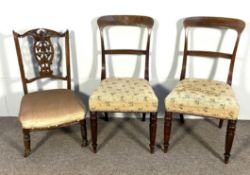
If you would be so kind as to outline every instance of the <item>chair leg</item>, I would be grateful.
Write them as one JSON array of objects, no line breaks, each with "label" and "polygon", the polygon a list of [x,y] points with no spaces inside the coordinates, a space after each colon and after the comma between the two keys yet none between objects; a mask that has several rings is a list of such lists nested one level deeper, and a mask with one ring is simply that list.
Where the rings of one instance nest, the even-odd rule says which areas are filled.
[{"label": "chair leg", "polygon": [[25,147],[24,152],[24,157],[28,157],[31,151],[30,146],[30,130],[28,129],[23,129],[23,133],[24,145],[24,149]]},{"label": "chair leg", "polygon": [[222,128],[223,124],[223,119],[220,119],[218,128]]},{"label": "chair leg", "polygon": [[93,148],[93,152],[96,153],[97,151],[97,112],[90,112],[91,128],[92,144]]},{"label": "chair leg", "polygon": [[106,111],[105,113],[104,120],[107,121],[109,121],[108,113]]},{"label": "chair leg", "polygon": [[142,121],[145,121],[146,117],[146,113],[142,113]]},{"label": "chair leg", "polygon": [[85,118],[84,120],[82,120],[78,123],[80,123],[81,134],[82,138],[82,146],[84,146],[84,147],[88,145],[87,133],[86,120]]},{"label": "chair leg", "polygon": [[149,123],[150,131],[150,146],[149,144],[150,148],[150,152],[153,153],[154,153],[155,142],[156,136],[157,120],[157,113],[150,113],[150,125]]},{"label": "chair leg", "polygon": [[237,120],[228,120],[227,130],[226,137],[225,149],[224,158],[224,162],[226,165],[229,161],[230,154],[232,146],[235,133],[236,126]]},{"label": "chair leg", "polygon": [[184,124],[184,118],[183,114],[179,114],[180,116],[180,120],[181,124]]},{"label": "chair leg", "polygon": [[170,112],[165,112],[164,127],[164,152],[166,153],[168,151],[170,136],[171,132],[172,120],[172,113]]}]

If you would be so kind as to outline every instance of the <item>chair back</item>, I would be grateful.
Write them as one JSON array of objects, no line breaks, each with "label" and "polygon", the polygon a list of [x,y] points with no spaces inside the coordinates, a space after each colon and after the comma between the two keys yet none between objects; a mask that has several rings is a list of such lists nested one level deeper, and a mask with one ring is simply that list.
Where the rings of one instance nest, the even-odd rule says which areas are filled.
[{"label": "chair back", "polygon": [[[18,60],[21,76],[23,87],[24,93],[26,94],[28,93],[27,84],[31,83],[37,80],[44,78],[49,78],[67,81],[67,89],[71,89],[70,61],[69,40],[69,34],[68,29],[65,33],[60,33],[49,29],[39,28],[37,29],[33,29],[28,31],[23,34],[20,34],[14,31],[13,32],[14,39]],[[56,38],[58,37],[60,38],[65,37],[65,47],[66,69],[66,76],[56,75],[53,74],[52,66],[57,66],[53,65],[53,61],[56,49],[61,49],[53,46],[52,38]],[[33,67],[38,70],[38,74],[31,78],[26,77],[24,68],[22,52],[21,53],[20,41],[19,43],[20,38],[32,38],[31,47],[32,63],[39,65]],[[61,59],[63,58],[58,58]]]},{"label": "chair back", "polygon": [[[145,67],[144,78],[149,81],[149,68],[148,70],[149,64],[149,59],[150,39],[151,33],[154,22],[154,21],[151,17],[143,16],[123,15],[111,15],[109,16],[103,16],[99,18],[98,17],[97,23],[100,31],[101,41],[102,61],[102,65],[101,78],[102,80],[106,78],[106,60],[105,56],[109,54],[109,55],[116,54],[124,54],[141,55],[145,55]],[[147,28],[148,33],[147,38],[147,42],[146,47],[144,50],[134,49],[106,49],[104,39],[103,29],[108,26],[136,26],[143,27]]]},{"label": "chair back", "polygon": [[[209,57],[217,59],[218,58],[222,58],[229,59],[230,61],[229,69],[227,79],[227,84],[231,85],[232,81],[233,71],[236,54],[241,34],[245,26],[245,22],[239,19],[228,18],[218,17],[187,17],[189,18],[185,18],[183,24],[184,24],[185,32],[185,39],[184,50],[183,61],[180,79],[182,79],[181,80],[185,78],[186,71],[187,57],[190,56]],[[214,28],[221,29],[231,29],[236,31],[237,32],[237,36],[234,45],[234,47],[231,53],[227,53],[215,51],[199,50],[189,50],[188,46],[188,42],[189,38],[188,31],[187,29],[191,27],[193,28],[196,27]]]}]

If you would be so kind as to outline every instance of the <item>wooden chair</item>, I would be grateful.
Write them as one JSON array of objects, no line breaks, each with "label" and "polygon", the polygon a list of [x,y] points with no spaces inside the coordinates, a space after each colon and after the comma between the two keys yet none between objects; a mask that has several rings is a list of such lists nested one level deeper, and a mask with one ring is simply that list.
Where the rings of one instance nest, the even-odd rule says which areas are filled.
[{"label": "wooden chair", "polygon": [[[200,116],[216,118],[220,119],[219,127],[221,128],[223,120],[227,119],[228,121],[224,159],[224,163],[228,163],[236,126],[236,122],[239,114],[239,107],[231,87],[233,73],[233,69],[238,45],[240,38],[240,36],[246,24],[242,20],[236,19],[217,17],[190,17],[185,19],[184,18],[185,38],[184,53],[180,81],[170,94],[165,98],[165,108],[164,139],[164,151],[167,152],[169,144],[170,134],[171,130],[172,112],[179,113],[181,122],[184,123],[183,114],[188,114]],[[198,27],[212,28],[225,29],[231,29],[237,32],[237,35],[234,47],[232,53],[227,53],[199,50],[190,50],[188,47],[188,29]],[[222,58],[228,59],[230,62],[229,70],[226,83],[220,81],[200,79],[191,79],[185,77],[187,60],[188,56],[210,57],[215,59]]]},{"label": "wooden chair", "polygon": [[[24,157],[27,157],[31,153],[30,142],[30,132],[58,128],[67,126],[79,123],[81,128],[82,142],[82,146],[87,146],[87,136],[85,114],[85,108],[81,101],[74,93],[71,89],[70,61],[69,40],[69,32],[60,33],[47,29],[32,29],[23,34],[19,34],[13,31],[14,40],[19,64],[24,93],[25,94],[22,98],[19,115],[19,119],[23,129],[24,141]],[[64,38],[66,63],[66,76],[56,75],[53,74],[52,66],[55,66],[53,60],[56,53],[60,48],[54,46],[53,38]],[[37,80],[43,79],[44,78],[48,78],[66,81],[67,83],[67,89],[56,89],[39,91],[28,93],[27,85]],[[28,39],[31,45],[33,62],[34,63],[34,69],[38,69],[38,73],[32,78],[27,78],[25,70],[25,66],[23,63],[23,55],[21,51],[20,42],[21,38]]]},{"label": "wooden chair", "polygon": [[[138,16],[118,15],[116,16],[106,16],[100,17],[97,21],[100,30],[101,42],[102,58],[101,83],[93,93],[90,97],[89,101],[89,105],[91,113],[91,127],[93,151],[96,153],[97,145],[97,112],[105,112],[106,117],[107,119],[107,112],[130,112],[143,113],[143,120],[145,120],[145,114],[150,112],[150,150],[152,154],[154,151],[156,132],[157,112],[158,104],[158,100],[155,94],[148,81],[149,79],[149,58],[150,38],[153,25],[154,22],[152,18],[144,16]],[[147,41],[145,50],[121,49],[106,49],[104,39],[104,28],[113,26],[135,26],[142,27],[147,29]],[[145,66],[144,79],[134,78],[106,78],[106,55],[110,55],[114,55],[118,54],[137,55],[145,55]]]}]

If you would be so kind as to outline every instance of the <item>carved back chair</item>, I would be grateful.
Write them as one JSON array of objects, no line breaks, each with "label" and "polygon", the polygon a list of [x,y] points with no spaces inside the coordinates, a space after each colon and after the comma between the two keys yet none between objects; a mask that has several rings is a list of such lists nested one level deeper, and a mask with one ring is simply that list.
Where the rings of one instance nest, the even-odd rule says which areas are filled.
[{"label": "carved back chair", "polygon": [[[154,21],[151,17],[143,16],[121,15],[113,15],[109,16],[103,16],[98,19],[97,22],[100,31],[101,41],[102,62],[101,77],[102,83],[97,89],[91,96],[89,102],[91,114],[92,137],[94,152],[96,152],[96,146],[97,148],[96,139],[97,139],[96,132],[97,126],[96,122],[96,118],[97,112],[104,112],[106,120],[108,120],[107,112],[136,112],[143,113],[143,122],[145,119],[146,112],[150,112],[151,124],[151,131],[150,129],[151,137],[151,141],[150,146],[152,153],[154,149],[155,132],[156,128],[156,114],[158,103],[158,101],[153,91],[148,82],[149,78],[149,59],[150,39],[153,25]],[[105,40],[104,31],[106,27],[113,27],[116,26],[133,26],[147,29],[146,49],[107,49],[105,44]],[[145,55],[145,64],[144,79],[132,78],[106,78],[106,55]],[[141,100],[143,91],[149,94],[144,96],[145,100],[143,101]],[[133,94],[139,98],[132,99]],[[150,106],[147,110],[146,106]],[[147,102],[145,101],[148,100],[148,105]]]},{"label": "carved back chair", "polygon": [[[81,101],[71,90],[70,60],[69,39],[69,32],[60,33],[49,29],[40,28],[27,31],[23,34],[20,34],[14,31],[13,32],[14,39],[23,87],[24,95],[22,98],[19,115],[19,119],[23,129],[25,151],[24,152],[24,157],[27,157],[31,153],[30,144],[30,131],[36,131],[63,127],[74,124],[80,123],[83,142],[83,145],[87,145],[86,121],[85,118],[85,109]],[[66,65],[66,75],[64,76],[55,74],[52,69],[52,65],[56,67],[54,61],[55,54],[58,48],[52,40],[52,38],[63,38],[64,40]],[[28,91],[28,85],[44,78],[66,81],[67,83],[67,89],[56,89],[31,92]],[[23,52],[21,51],[20,40],[25,40],[26,38],[31,46],[31,58],[35,60],[29,61],[34,64],[34,68],[37,73],[32,78],[28,78],[26,75]],[[62,57],[58,59],[63,59]]]},{"label": "carved back chair", "polygon": [[[231,87],[234,66],[236,54],[241,34],[246,24],[242,20],[229,18],[215,17],[190,17],[185,19],[184,20],[185,36],[184,53],[180,81],[174,89],[165,100],[165,107],[166,111],[165,116],[164,141],[164,149],[167,153],[169,142],[171,128],[172,112],[179,113],[181,122],[184,123],[183,114],[188,114],[207,117],[211,117],[220,119],[219,127],[222,127],[223,118],[228,120],[226,139],[225,154],[224,162],[228,163],[237,120],[239,111],[239,107]],[[231,53],[226,53],[217,51],[197,50],[190,50],[188,46],[189,40],[189,28],[215,28],[221,30],[234,30],[237,34],[233,49]],[[200,79],[194,79],[186,78],[186,70],[187,60],[189,56],[207,57],[216,59],[221,58],[227,59],[230,61],[228,74],[226,83],[220,81]]]}]

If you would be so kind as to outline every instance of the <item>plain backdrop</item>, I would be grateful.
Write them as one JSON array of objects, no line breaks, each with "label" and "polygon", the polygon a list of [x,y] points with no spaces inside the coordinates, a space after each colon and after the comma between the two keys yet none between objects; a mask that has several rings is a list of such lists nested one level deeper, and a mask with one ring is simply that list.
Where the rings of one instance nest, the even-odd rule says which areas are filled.
[{"label": "plain backdrop", "polygon": [[[46,0],[39,1],[31,0],[10,0],[1,2],[0,19],[0,116],[17,116],[23,92],[15,48],[12,33],[12,29],[21,33],[34,28],[49,28],[58,31],[65,31],[67,28],[70,32],[72,78],[73,88],[87,105],[88,98],[100,81],[100,40],[96,21],[99,16],[119,14],[134,15],[142,15],[151,16],[156,21],[153,29],[150,53],[150,82],[160,100],[159,112],[159,116],[163,117],[163,102],[165,97],[178,82],[182,60],[183,42],[183,31],[182,22],[185,17],[194,16],[217,16],[238,18],[246,21],[246,27],[242,35],[237,55],[232,85],[241,108],[239,119],[250,119],[250,109],[249,105],[250,99],[250,52],[250,15],[248,2],[244,0],[235,1],[231,0],[210,1],[192,0],[185,1],[183,0],[168,1],[158,0],[102,0],[80,1],[73,0],[69,1],[63,0],[58,1]],[[193,40],[190,44],[190,47],[197,48],[207,48],[213,50],[232,51],[232,42],[236,34],[231,31],[213,31],[210,35],[206,29],[190,31],[190,34]],[[190,59],[188,63],[189,68],[187,74],[190,77],[208,78],[211,79],[226,80],[228,65],[225,60],[207,59]],[[108,76],[127,76],[142,77],[144,68],[144,59],[136,56],[119,56],[115,57],[109,57],[108,66]],[[146,32],[139,28],[128,28],[129,32],[127,34],[124,29],[118,27],[107,31],[107,43],[109,47],[116,48],[127,46],[134,48],[143,47],[143,43]],[[41,82],[35,85],[39,87],[43,85],[52,88],[62,87],[63,83],[55,83]],[[27,51],[23,43],[22,48]]]}]

